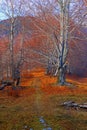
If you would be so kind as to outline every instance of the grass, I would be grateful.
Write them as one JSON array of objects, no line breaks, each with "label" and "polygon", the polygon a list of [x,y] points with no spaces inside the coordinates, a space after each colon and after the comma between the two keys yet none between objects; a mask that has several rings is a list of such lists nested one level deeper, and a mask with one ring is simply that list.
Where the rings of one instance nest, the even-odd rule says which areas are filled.
[{"label": "grass", "polygon": [[22,90],[14,91],[10,88],[6,88],[5,90],[1,91],[0,92],[0,130],[28,130],[33,127],[33,130],[43,130],[44,126],[40,122],[38,117],[43,116],[44,120],[46,121],[47,127],[52,127],[53,130],[87,130],[87,111],[81,110],[76,111],[75,109],[68,109],[61,106],[61,104],[65,101],[70,100],[74,101],[78,103],[82,103],[87,102],[87,88],[86,83],[87,85],[87,79],[82,79],[69,77],[66,80],[72,83],[76,84],[77,88],[71,88],[64,86],[63,87],[59,86],[60,87],[51,85],[56,82],[56,78],[45,75],[44,71],[39,69],[39,71],[35,71],[35,70],[28,74],[24,74],[23,78],[21,82],[21,86],[24,86]]}]

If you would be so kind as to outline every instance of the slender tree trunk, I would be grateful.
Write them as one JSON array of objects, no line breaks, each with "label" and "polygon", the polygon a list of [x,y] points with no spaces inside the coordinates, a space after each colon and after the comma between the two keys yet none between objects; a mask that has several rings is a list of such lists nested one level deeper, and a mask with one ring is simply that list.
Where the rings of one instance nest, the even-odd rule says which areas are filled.
[{"label": "slender tree trunk", "polygon": [[58,79],[58,83],[62,85],[64,85],[66,82],[65,73],[66,75],[66,70],[67,66],[66,61],[68,53],[68,28],[69,24],[68,26],[69,22],[68,20],[69,18],[69,8],[70,0],[64,0],[66,1],[63,0],[60,6],[60,36],[59,51],[60,49],[59,58],[59,64]]},{"label": "slender tree trunk", "polygon": [[14,40],[14,18],[11,18],[11,26],[10,39],[10,49],[11,63],[11,76],[13,80],[14,77],[14,52],[13,48]]}]

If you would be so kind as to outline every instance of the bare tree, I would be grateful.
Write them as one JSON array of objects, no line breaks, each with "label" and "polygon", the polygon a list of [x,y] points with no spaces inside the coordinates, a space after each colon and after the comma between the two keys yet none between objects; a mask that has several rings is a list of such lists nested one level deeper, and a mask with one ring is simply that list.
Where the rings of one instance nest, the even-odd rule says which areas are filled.
[{"label": "bare tree", "polygon": [[70,0],[61,0],[63,1],[58,1],[58,3],[60,7],[60,41],[57,49],[58,51],[58,72],[59,70],[58,75],[58,80],[59,84],[64,85],[65,83],[65,77],[66,69],[67,65],[66,67],[66,62],[68,51],[68,37],[69,31],[68,33],[69,29],[68,31],[69,25],[69,12]]},{"label": "bare tree", "polygon": [[[83,24],[86,17],[83,17],[81,16],[83,15],[79,14],[83,12],[83,10],[80,5],[80,4],[84,6],[81,0],[77,1],[71,0],[60,0],[52,1],[48,0],[50,1],[39,1],[35,3],[33,2],[34,7],[38,10],[35,15],[36,18],[35,18],[31,20],[34,26],[36,27],[34,31],[37,33],[38,40],[41,33],[42,34],[45,36],[46,36],[47,42],[52,43],[50,46],[53,44],[53,49],[49,49],[49,52],[48,52],[50,55],[43,53],[43,50],[38,50],[40,51],[33,49],[34,54],[35,53],[37,53],[42,56],[48,59],[46,60],[51,64],[52,68],[54,67],[56,71],[55,70],[55,75],[57,75],[58,79],[58,83],[62,85],[66,84],[66,80],[65,76],[67,69],[68,63],[67,59],[69,52],[71,43],[70,43],[74,38],[74,42],[76,39],[80,39],[80,35],[75,34],[81,32],[83,32],[78,28]],[[51,21],[53,21],[53,20],[58,22],[54,25]],[[83,36],[82,35],[83,39],[87,37]],[[84,18],[83,22],[82,20]],[[58,25],[58,26],[55,25],[59,24]],[[30,9],[30,6],[29,7]],[[52,17],[49,17],[50,16]]]},{"label": "bare tree", "polygon": [[[20,21],[20,18],[17,16],[21,15],[20,13],[21,7],[22,5],[20,1],[19,0],[19,4],[16,0],[4,0],[2,3],[1,7],[2,9],[2,14],[3,12],[6,17],[8,22],[9,27],[8,25],[7,27],[8,27],[7,29],[9,34],[8,38],[8,42],[10,55],[10,64],[8,65],[10,65],[9,69],[10,67],[11,77],[13,81],[18,77],[14,77],[17,76],[16,71],[18,71],[18,68],[20,72],[20,67],[22,63],[21,63],[23,60],[22,54],[23,50],[22,52],[23,48],[23,38],[24,40],[23,34],[24,30],[23,32],[24,29],[22,29],[22,25]],[[22,36],[20,42],[21,45],[20,46],[19,53],[18,51],[16,55],[15,50],[15,46],[17,46],[16,41],[17,43],[17,29],[19,34],[20,30],[22,32]],[[18,31],[17,27],[19,26],[21,26],[21,30],[20,27]],[[8,72],[8,66],[7,68],[7,74]]]},{"label": "bare tree", "polygon": [[[9,34],[10,40],[10,50],[11,68],[12,78],[14,78],[14,71],[15,67],[19,67],[23,62],[23,61],[31,63],[29,62],[35,62],[43,64],[49,68],[58,78],[57,84],[64,85],[66,84],[66,77],[65,77],[67,69],[68,63],[68,58],[70,50],[71,43],[72,41],[76,41],[76,39],[82,40],[83,39],[87,37],[83,34],[82,38],[81,38],[76,34],[82,32],[82,29],[79,29],[80,26],[83,26],[86,20],[86,7],[84,7],[85,0],[84,1],[80,0],[52,0],[54,1],[48,0],[49,1],[43,0],[37,0],[33,1],[33,0],[28,1],[28,0],[19,1],[20,4],[19,4],[17,8],[17,1],[9,0],[4,0],[4,4],[6,7],[6,11],[5,13],[8,17],[10,21],[10,36]],[[17,40],[17,37],[15,40],[15,22],[17,19],[18,14],[19,15],[26,19],[27,22],[22,24],[21,33],[22,31],[21,45],[18,53],[14,55],[15,50],[14,47]],[[34,42],[37,47],[33,46]],[[27,46],[25,47],[25,52],[24,50],[24,46]],[[84,8],[80,7],[83,6]],[[85,18],[84,19],[84,20],[81,19]]]}]

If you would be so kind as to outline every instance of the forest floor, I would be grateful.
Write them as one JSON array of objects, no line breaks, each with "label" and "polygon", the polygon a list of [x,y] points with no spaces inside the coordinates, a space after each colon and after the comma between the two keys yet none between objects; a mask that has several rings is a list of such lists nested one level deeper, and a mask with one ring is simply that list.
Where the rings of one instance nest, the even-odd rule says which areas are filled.
[{"label": "forest floor", "polygon": [[66,109],[68,108],[61,106],[62,103],[66,101],[75,101],[75,102],[80,104],[85,103],[87,103],[87,78],[80,78],[76,76],[67,76],[67,82],[73,83],[73,86],[69,87],[65,86],[57,86],[56,84],[57,78],[55,77],[50,76],[46,75],[44,70],[42,69],[35,69],[34,71],[28,72],[23,73],[20,86],[22,86],[21,89],[12,90],[12,88],[7,86],[4,90],[0,91],[0,130],[87,130],[87,110],[79,110],[81,109],[76,110],[73,108]]}]

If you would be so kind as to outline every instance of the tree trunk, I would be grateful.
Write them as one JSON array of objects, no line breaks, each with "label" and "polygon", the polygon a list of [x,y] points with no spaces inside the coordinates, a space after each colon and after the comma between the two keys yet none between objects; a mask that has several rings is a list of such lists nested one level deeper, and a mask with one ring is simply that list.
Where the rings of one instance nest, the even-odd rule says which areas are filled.
[{"label": "tree trunk", "polygon": [[67,64],[65,63],[67,63],[66,59],[67,61],[68,49],[68,35],[69,31],[68,33],[69,21],[69,6],[70,0],[63,0],[62,2],[61,0],[60,7],[60,36],[59,51],[59,55],[58,53],[59,57],[59,60],[58,58],[59,62],[59,66],[58,69],[59,67],[58,76],[58,84],[63,85],[66,83],[65,78]]},{"label": "tree trunk", "polygon": [[12,16],[11,20],[11,24],[10,37],[10,49],[11,63],[11,76],[13,80],[14,77],[14,52],[13,48],[14,38],[14,18]]},{"label": "tree trunk", "polygon": [[64,85],[65,83],[65,72],[63,67],[59,69],[58,78],[58,84],[60,85]]}]

